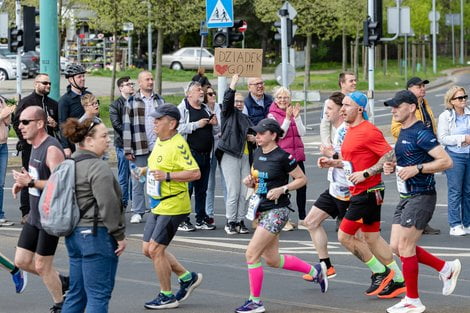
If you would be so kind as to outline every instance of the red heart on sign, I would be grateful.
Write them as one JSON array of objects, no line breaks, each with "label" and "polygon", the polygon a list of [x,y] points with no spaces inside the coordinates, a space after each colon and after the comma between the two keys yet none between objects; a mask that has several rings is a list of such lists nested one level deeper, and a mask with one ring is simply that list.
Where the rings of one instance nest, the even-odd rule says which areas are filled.
[{"label": "red heart on sign", "polygon": [[222,76],[228,69],[228,65],[216,65],[215,67],[217,72],[221,74]]}]

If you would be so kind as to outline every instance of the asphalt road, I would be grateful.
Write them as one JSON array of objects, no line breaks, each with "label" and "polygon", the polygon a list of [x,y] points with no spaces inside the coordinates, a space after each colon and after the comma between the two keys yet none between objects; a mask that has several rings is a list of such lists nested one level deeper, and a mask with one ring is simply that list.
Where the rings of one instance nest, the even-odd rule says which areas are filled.
[{"label": "asphalt road", "polygon": [[[186,302],[174,311],[200,313],[230,312],[245,301],[249,292],[244,252],[251,235],[241,235],[227,236],[223,230],[225,219],[221,191],[219,187],[216,191],[216,231],[179,232],[169,248],[189,270],[200,272],[204,275],[203,283]],[[386,308],[396,303],[399,299],[385,300],[365,296],[363,292],[370,283],[370,271],[337,242],[334,220],[327,220],[326,228],[330,241],[330,255],[338,273],[337,277],[331,280],[329,291],[322,295],[318,286],[303,281],[300,274],[277,269],[266,268],[262,297],[268,312],[384,312]],[[433,270],[420,265],[420,297],[430,313],[469,313],[470,291],[470,258],[469,237],[453,238],[448,235],[446,183],[445,175],[436,175],[438,195],[437,207],[430,225],[442,229],[442,235],[423,237],[420,244],[446,260],[459,258],[463,267],[457,287],[453,295],[445,297],[441,294],[442,284]],[[129,224],[127,230],[129,238],[128,248],[121,258],[116,279],[116,284],[110,306],[110,313],[146,312],[143,303],[153,299],[159,288],[151,263],[141,253],[141,236],[144,224],[133,225]],[[30,276],[28,287],[23,295],[16,295],[8,273],[0,270],[0,313],[47,312],[52,303],[50,296],[39,278]],[[307,162],[308,188],[308,208],[327,187],[326,171],[316,168],[315,161],[318,156],[318,132],[319,110],[308,111],[307,121],[313,128],[305,139],[308,158]],[[294,254],[310,262],[318,261],[306,230],[296,230],[281,234],[281,253]],[[398,197],[393,177],[385,177],[386,189],[385,202],[382,208],[382,235],[387,241],[390,235],[390,222]],[[15,225],[11,227],[0,227],[0,251],[12,258],[21,226]],[[5,196],[5,207],[8,219],[19,222],[18,202],[9,194],[12,183],[11,173],[7,174]],[[443,109],[441,103],[446,89],[442,88],[429,93],[427,97],[437,116]],[[54,263],[61,272],[68,272],[68,262],[66,250],[61,240]],[[390,124],[389,110],[376,111],[376,123],[385,128]],[[382,94],[376,99],[384,100],[393,94]],[[292,220],[297,220],[297,213],[291,213]],[[470,79],[461,82],[467,87]],[[377,110],[382,107],[378,100]],[[173,282],[176,289],[176,277]]]}]

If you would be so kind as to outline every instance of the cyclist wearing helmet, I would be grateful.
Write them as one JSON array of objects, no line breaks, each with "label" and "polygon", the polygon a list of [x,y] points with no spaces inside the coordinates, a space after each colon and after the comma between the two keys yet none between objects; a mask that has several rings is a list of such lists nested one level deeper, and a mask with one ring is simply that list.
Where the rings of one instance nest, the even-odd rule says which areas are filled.
[{"label": "cyclist wearing helmet", "polygon": [[[65,71],[65,77],[69,84],[66,92],[59,100],[59,124],[62,125],[69,117],[79,118],[85,114],[84,110],[81,104],[81,97],[91,92],[86,91],[85,82],[85,76],[86,70],[81,64],[69,64]],[[68,141],[64,136],[61,141],[66,157],[69,157],[75,149],[75,146]]]}]

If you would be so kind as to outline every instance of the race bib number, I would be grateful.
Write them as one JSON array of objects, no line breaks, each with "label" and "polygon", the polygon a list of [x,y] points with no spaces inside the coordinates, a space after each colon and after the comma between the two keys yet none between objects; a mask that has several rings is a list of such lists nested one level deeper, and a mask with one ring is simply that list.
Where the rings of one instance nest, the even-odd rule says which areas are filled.
[{"label": "race bib number", "polygon": [[348,182],[348,186],[354,186],[354,185],[349,179],[353,172],[353,167],[351,162],[342,160],[343,168],[347,182]]},{"label": "race bib number", "polygon": [[[39,178],[39,174],[38,169],[30,165],[29,167],[29,171],[28,171],[30,175],[34,180],[38,180]],[[28,188],[28,193],[33,196],[40,197],[41,193],[40,193],[39,189],[32,187],[34,188]]]},{"label": "race bib number", "polygon": [[406,181],[400,178],[398,174],[398,172],[404,167],[398,166],[396,166],[396,170],[397,188],[398,192],[404,194],[408,194],[408,190],[407,186]]},{"label": "race bib number", "polygon": [[147,195],[154,197],[161,197],[161,182],[156,180],[155,179],[153,175],[152,175],[150,171],[147,171],[147,183],[146,185]]},{"label": "race bib number", "polygon": [[258,194],[254,194],[250,197],[248,205],[247,213],[245,217],[249,220],[253,221],[255,219],[257,210],[259,206],[261,199]]},{"label": "race bib number", "polygon": [[330,167],[328,170],[327,178],[329,182],[332,182],[330,183],[334,182],[333,172],[334,168]]}]

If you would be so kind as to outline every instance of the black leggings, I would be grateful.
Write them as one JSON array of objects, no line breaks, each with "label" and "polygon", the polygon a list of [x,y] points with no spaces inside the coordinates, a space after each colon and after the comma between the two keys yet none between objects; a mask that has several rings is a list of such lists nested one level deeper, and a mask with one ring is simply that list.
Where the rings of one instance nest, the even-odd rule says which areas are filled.
[{"label": "black leggings", "polygon": [[[306,216],[306,191],[307,189],[306,185],[296,190],[296,201],[298,210],[299,218],[300,220],[304,220]],[[305,175],[305,170],[304,161],[296,161],[303,172]]]}]

